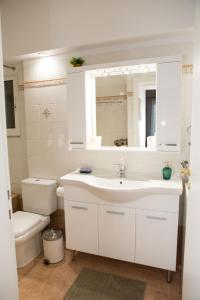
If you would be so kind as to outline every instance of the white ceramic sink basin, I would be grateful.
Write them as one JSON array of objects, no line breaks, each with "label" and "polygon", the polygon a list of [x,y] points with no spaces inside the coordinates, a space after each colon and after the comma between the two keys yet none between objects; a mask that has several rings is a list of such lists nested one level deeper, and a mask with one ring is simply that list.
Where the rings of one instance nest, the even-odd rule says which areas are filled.
[{"label": "white ceramic sink basin", "polygon": [[182,192],[182,184],[181,180],[171,180],[167,181],[163,180],[134,180],[126,178],[114,178],[100,177],[90,174],[91,175],[74,172],[61,177],[61,182],[63,186],[72,185],[84,187],[107,200],[120,200],[128,201],[140,197],[153,194],[169,194],[180,195]]},{"label": "white ceramic sink basin", "polygon": [[124,178],[108,178],[96,177],[94,176],[92,181],[89,183],[91,184],[97,188],[110,190],[123,191],[129,191],[137,189],[140,189],[145,187],[145,181],[135,181]]}]

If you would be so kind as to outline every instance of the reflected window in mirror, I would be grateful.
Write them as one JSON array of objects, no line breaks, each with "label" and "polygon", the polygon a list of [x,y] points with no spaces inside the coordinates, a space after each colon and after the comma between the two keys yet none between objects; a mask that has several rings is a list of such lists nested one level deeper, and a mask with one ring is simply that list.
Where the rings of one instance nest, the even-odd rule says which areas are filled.
[{"label": "reflected window in mirror", "polygon": [[133,68],[128,72],[125,67],[118,68],[116,72],[107,70],[100,72],[95,76],[96,90],[96,135],[101,137],[102,143],[100,145],[110,147],[142,147],[155,148],[156,110],[156,65],[149,67],[145,67],[149,65],[130,66]]}]

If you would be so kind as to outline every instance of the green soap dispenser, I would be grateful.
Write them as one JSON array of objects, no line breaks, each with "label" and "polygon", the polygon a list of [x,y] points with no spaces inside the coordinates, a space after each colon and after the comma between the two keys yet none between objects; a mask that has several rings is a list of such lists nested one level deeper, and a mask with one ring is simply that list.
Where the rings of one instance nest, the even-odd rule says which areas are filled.
[{"label": "green soap dispenser", "polygon": [[171,178],[172,173],[172,169],[169,165],[169,162],[165,162],[166,165],[165,166],[162,170],[163,178],[165,180],[170,180]]}]

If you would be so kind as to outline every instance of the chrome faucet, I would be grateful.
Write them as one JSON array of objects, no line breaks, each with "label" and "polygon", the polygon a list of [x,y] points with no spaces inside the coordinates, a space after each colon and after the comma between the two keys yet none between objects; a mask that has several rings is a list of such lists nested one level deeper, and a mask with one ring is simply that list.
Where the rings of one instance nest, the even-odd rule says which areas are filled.
[{"label": "chrome faucet", "polygon": [[126,176],[126,166],[123,164],[113,164],[119,167],[119,169],[118,173],[120,178],[125,178]]}]

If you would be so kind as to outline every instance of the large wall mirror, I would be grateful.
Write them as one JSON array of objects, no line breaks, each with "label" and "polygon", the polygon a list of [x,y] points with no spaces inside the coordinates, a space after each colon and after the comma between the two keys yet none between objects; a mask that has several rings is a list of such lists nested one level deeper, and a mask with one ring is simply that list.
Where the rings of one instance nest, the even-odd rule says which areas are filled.
[{"label": "large wall mirror", "polygon": [[119,147],[146,147],[151,148],[155,147],[156,115],[156,64],[144,64],[132,66],[100,70],[98,70],[95,75],[96,97],[96,135],[101,137],[101,145],[110,147],[114,146]]},{"label": "large wall mirror", "polygon": [[163,57],[157,58],[138,60],[126,62],[118,62],[101,65],[87,66],[84,68],[76,68],[72,69],[68,76],[68,123],[69,149],[102,149],[107,150],[120,149],[124,151],[124,149],[162,151],[180,151],[181,106],[181,61],[180,57]]}]

